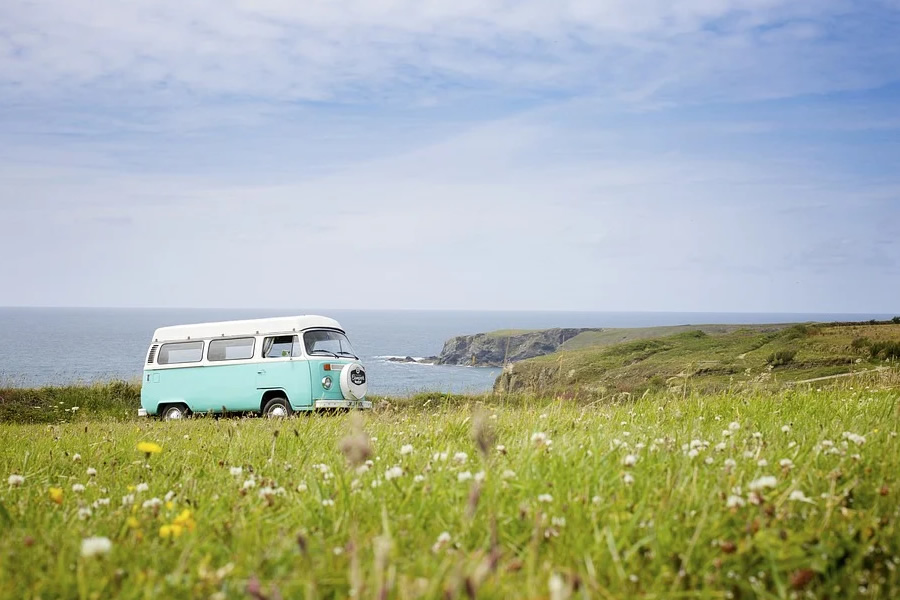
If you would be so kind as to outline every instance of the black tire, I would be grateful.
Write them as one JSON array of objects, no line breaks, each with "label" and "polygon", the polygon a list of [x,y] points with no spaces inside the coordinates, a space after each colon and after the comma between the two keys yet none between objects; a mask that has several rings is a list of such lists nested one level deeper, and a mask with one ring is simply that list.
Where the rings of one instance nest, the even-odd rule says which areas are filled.
[{"label": "black tire", "polygon": [[187,406],[183,404],[168,404],[160,412],[160,417],[163,421],[180,420],[189,417],[191,413]]},{"label": "black tire", "polygon": [[283,418],[291,416],[293,412],[287,398],[280,396],[276,396],[267,401],[263,408],[262,415],[268,418]]}]

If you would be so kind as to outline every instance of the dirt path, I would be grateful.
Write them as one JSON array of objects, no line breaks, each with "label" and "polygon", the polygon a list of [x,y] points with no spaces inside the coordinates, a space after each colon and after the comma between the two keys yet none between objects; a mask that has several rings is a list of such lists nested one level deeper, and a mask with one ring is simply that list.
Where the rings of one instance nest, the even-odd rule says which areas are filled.
[{"label": "dirt path", "polygon": [[869,369],[855,372],[820,377],[804,380],[800,380],[786,383],[788,385],[792,385],[810,383],[835,379],[838,378],[849,377],[868,373],[872,373],[887,370],[891,367],[880,366],[873,369]]}]

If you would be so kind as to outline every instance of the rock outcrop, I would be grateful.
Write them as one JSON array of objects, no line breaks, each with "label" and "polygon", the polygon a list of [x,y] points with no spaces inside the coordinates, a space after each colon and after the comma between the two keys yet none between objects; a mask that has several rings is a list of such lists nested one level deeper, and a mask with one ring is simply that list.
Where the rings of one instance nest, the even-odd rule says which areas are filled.
[{"label": "rock outcrop", "polygon": [[571,328],[556,328],[552,329],[511,333],[497,332],[458,336],[446,341],[436,364],[480,366],[502,366],[506,364],[553,353],[557,351],[565,342],[586,331],[600,331],[597,329]]}]

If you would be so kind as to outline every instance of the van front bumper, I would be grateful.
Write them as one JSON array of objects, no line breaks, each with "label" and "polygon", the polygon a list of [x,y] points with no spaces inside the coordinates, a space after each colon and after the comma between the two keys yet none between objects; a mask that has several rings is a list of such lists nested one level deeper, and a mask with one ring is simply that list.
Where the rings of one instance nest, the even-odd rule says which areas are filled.
[{"label": "van front bumper", "polygon": [[148,415],[147,410],[143,408],[139,408],[138,411],[138,417],[147,417]]},{"label": "van front bumper", "polygon": [[314,408],[317,409],[344,408],[349,409],[353,408],[364,409],[371,409],[372,405],[371,401],[365,400],[316,400],[314,403]]}]

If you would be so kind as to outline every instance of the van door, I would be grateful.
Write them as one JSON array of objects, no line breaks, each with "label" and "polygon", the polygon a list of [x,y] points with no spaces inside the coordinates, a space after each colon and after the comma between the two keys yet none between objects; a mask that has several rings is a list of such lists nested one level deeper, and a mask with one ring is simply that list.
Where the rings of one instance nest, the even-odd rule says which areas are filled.
[{"label": "van door", "polygon": [[309,372],[302,357],[298,335],[266,336],[263,341],[262,354],[262,360],[256,364],[257,370],[256,378],[257,388],[261,393],[260,398],[266,390],[276,390],[283,391],[293,408],[298,409],[311,406],[311,398]]}]

